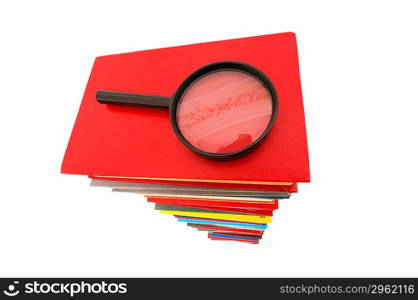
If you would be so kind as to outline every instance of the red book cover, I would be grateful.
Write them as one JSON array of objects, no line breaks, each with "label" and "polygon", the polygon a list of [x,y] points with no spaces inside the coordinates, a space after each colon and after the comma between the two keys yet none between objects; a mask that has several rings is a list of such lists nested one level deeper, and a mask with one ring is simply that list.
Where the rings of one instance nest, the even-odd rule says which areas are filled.
[{"label": "red book cover", "polygon": [[229,201],[210,199],[200,199],[197,197],[191,198],[173,197],[169,198],[167,197],[151,196],[147,196],[147,200],[154,203],[171,205],[186,206],[191,205],[211,207],[226,207],[239,208],[260,209],[271,210],[278,209],[278,200],[272,200],[268,202],[241,201]]},{"label": "red book cover", "polygon": [[198,208],[218,211],[219,213],[224,212],[231,212],[249,214],[256,215],[269,216],[273,216],[273,210],[250,209],[236,208],[227,207],[213,206],[209,206],[189,205],[177,205],[180,207],[185,207]]},{"label": "red book cover", "polygon": [[254,244],[258,244],[260,242],[257,240],[248,240],[236,238],[237,239],[230,237],[232,238],[222,237],[216,237],[211,234],[213,233],[208,233],[208,237],[213,240],[217,240],[232,241],[242,242]]},{"label": "red book cover", "polygon": [[260,230],[255,230],[240,228],[227,227],[219,226],[210,226],[193,223],[188,223],[188,226],[198,229],[202,229],[210,231],[223,232],[235,232],[251,234],[258,235],[262,236],[264,232]]},{"label": "red book cover", "polygon": [[[277,183],[282,182],[306,182],[310,180],[307,142],[295,35],[291,33],[282,33],[254,37],[198,44],[97,57],[94,64],[64,158],[62,166],[62,173],[116,177],[173,178],[205,180],[228,180],[240,183],[257,182]],[[256,150],[245,157],[230,161],[212,161],[199,156],[188,149],[179,141],[171,128],[168,111],[163,109],[99,104],[94,97],[98,90],[108,90],[171,97],[185,78],[200,67],[219,61],[237,61],[251,65],[260,70],[270,79],[277,91],[279,102],[279,108],[276,122],[266,139]]]}]

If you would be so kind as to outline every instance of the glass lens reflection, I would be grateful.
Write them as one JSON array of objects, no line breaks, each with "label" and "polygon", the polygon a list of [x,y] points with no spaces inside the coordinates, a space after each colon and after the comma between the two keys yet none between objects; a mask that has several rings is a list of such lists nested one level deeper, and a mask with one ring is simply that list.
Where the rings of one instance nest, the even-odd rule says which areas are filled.
[{"label": "glass lens reflection", "polygon": [[245,72],[229,70],[224,70],[208,74],[198,79],[187,88],[179,102],[176,113],[178,128],[188,142],[202,151],[210,153],[229,153],[241,150],[250,145],[260,137],[267,128],[272,116],[272,97],[268,90],[259,79]]}]

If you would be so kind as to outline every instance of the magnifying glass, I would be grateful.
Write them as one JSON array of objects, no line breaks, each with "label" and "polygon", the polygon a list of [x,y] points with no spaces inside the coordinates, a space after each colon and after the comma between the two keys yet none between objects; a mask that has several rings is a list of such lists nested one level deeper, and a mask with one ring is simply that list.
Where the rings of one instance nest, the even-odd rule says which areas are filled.
[{"label": "magnifying glass", "polygon": [[165,108],[169,109],[171,124],[175,134],[186,147],[203,157],[216,160],[226,160],[238,158],[255,149],[271,130],[277,116],[278,106],[278,100],[276,91],[273,85],[266,75],[252,66],[239,62],[224,61],[210,64],[198,69],[186,78],[178,88],[173,97],[166,97],[99,90],[96,94],[96,100],[101,104],[134,105]]}]

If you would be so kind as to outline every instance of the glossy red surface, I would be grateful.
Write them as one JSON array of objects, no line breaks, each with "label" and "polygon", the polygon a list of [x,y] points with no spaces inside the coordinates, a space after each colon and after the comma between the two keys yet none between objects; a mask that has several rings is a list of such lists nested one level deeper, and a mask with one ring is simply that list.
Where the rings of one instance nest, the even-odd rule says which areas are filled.
[{"label": "glossy red surface", "polygon": [[[123,177],[170,178],[209,180],[232,180],[236,183],[273,182],[305,182],[310,180],[309,171],[309,162],[302,97],[299,75],[296,41],[294,33],[283,33],[254,37],[190,45],[98,57],[95,61],[67,149],[62,166],[62,173]],[[236,160],[219,162],[206,159],[186,148],[172,131],[168,110],[142,107],[135,107],[116,105],[104,105],[97,102],[95,97],[98,90],[106,90],[172,97],[181,83],[193,72],[205,65],[220,61],[234,61],[248,64],[261,71],[270,79],[278,94],[279,104],[277,119],[265,141],[251,154]]]}]

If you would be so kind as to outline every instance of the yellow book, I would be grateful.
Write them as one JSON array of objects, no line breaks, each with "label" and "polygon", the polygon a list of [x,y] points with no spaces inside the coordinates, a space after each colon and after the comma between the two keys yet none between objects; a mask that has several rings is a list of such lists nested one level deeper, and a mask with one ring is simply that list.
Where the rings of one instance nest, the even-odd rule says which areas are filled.
[{"label": "yellow book", "polygon": [[242,215],[238,214],[225,214],[196,212],[178,211],[170,211],[162,210],[159,212],[166,214],[182,216],[194,217],[205,218],[216,219],[236,221],[248,222],[252,222],[265,224],[271,222],[271,217],[269,216]]}]

